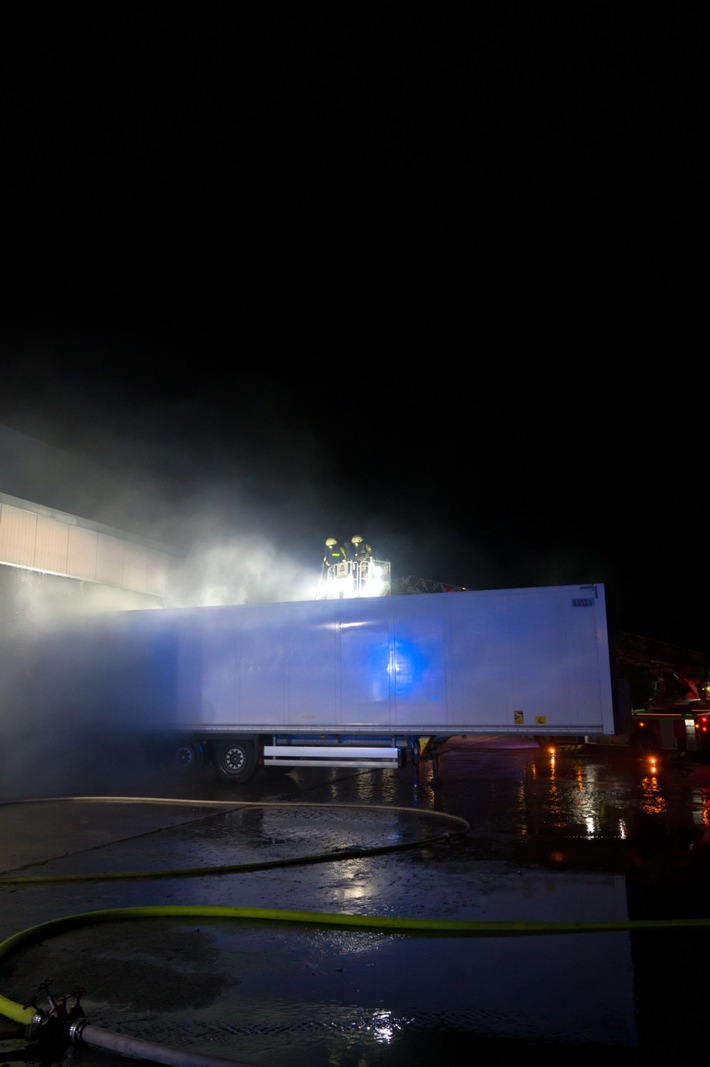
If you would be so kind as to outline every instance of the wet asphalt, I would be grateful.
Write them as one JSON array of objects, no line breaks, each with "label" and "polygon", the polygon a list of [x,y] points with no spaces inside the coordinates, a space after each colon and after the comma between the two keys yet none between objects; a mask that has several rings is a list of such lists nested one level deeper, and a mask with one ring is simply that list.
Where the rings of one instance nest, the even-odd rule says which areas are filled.
[{"label": "wet asphalt", "polygon": [[569,748],[552,755],[535,745],[492,739],[453,739],[437,766],[423,762],[417,782],[411,769],[304,768],[282,773],[263,772],[242,787],[215,781],[207,770],[185,781],[141,767],[130,771],[96,751],[59,793],[52,779],[5,797],[0,809],[2,842],[0,995],[16,1006],[34,1002],[42,1015],[62,1015],[52,1037],[49,1025],[0,1037],[0,1061],[114,1067],[134,1056],[65,1040],[64,1016],[78,997],[85,1017],[102,1032],[148,1043],[150,1058],[180,1064],[180,1056],[276,1067],[417,1067],[441,1058],[451,1063],[496,1062],[502,1055],[544,1055],[547,1062],[664,1062],[681,1048],[702,1051],[705,1041],[704,957],[710,881],[706,838],[710,824],[710,766],[672,759],[653,767],[617,750]]}]

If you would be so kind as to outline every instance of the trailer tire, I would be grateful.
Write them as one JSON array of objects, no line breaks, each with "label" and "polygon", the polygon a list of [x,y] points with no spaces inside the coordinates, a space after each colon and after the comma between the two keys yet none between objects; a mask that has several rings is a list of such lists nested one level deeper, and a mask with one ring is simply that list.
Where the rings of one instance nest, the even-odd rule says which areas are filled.
[{"label": "trailer tire", "polygon": [[215,765],[217,774],[222,780],[230,782],[246,782],[253,776],[257,768],[257,759],[254,743],[250,741],[231,741],[217,744],[215,748]]},{"label": "trailer tire", "polygon": [[200,742],[194,741],[181,741],[174,742],[167,751],[167,765],[170,770],[187,775],[198,771],[204,766],[205,758],[204,749]]}]

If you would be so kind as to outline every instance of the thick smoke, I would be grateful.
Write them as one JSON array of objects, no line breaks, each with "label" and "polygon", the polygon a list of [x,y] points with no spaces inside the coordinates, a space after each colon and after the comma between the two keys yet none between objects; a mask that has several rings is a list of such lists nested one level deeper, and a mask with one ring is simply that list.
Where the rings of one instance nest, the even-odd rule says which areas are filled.
[{"label": "thick smoke", "polygon": [[[169,547],[174,563],[165,600],[7,565],[0,567],[0,668],[4,677],[0,703],[3,735],[0,796],[84,795],[113,789],[124,756],[126,776],[136,756],[131,739],[115,732],[124,712],[104,690],[93,690],[93,679],[101,674],[104,650],[97,645],[98,618],[133,609],[308,600],[318,597],[326,537],[333,535],[343,542],[360,533],[397,572],[456,581],[456,574],[440,572],[454,541],[433,522],[424,527],[397,521],[386,501],[343,479],[337,463],[306,424],[292,425],[262,403],[236,426],[210,423],[208,412],[199,415],[186,403],[108,404],[106,396],[75,391],[58,381],[48,401],[3,411],[0,442],[6,458],[1,493]],[[120,693],[132,669],[127,663],[117,670],[115,692]],[[436,539],[444,543],[444,553],[437,553]]]},{"label": "thick smoke", "polygon": [[[308,599],[316,595],[326,537],[349,541],[355,533],[365,537],[379,557],[391,560],[393,575],[414,575],[474,588],[491,584],[490,564],[456,531],[449,530],[436,512],[401,489],[413,476],[408,464],[393,465],[388,456],[345,445],[321,427],[323,394],[284,399],[270,382],[245,380],[241,396],[178,396],[155,400],[102,386],[90,387],[52,371],[50,366],[30,385],[9,391],[15,402],[0,410],[0,421],[26,437],[15,442],[15,452],[30,459],[11,488],[0,484],[0,490],[174,547],[178,561],[171,582],[171,600],[181,605]],[[52,465],[40,461],[32,442],[52,446]]]},{"label": "thick smoke", "polygon": [[[125,609],[205,606],[314,599],[318,594],[326,537],[346,542],[358,533],[371,544],[377,557],[391,561],[392,578],[411,576],[471,589],[602,580],[603,576],[580,569],[580,554],[545,551],[544,543],[521,554],[519,537],[526,524],[502,524],[506,535],[495,534],[499,517],[481,507],[481,494],[447,500],[432,477],[421,479],[413,455],[373,453],[364,448],[333,447],[335,429],[324,436],[314,412],[272,400],[268,388],[252,389],[237,407],[181,396],[159,401],[86,389],[69,380],[43,375],[22,389],[9,390],[0,418],[6,432],[0,443],[15,463],[6,463],[0,491],[170,548],[174,562],[165,599],[150,598],[85,582],[0,567],[7,577],[2,589],[1,653],[4,683],[0,701],[5,737],[22,741],[5,747],[2,794],[83,791],[95,785],[103,736],[116,720],[116,712],[102,699],[100,708],[71,687],[99,654],[91,651],[92,617]],[[55,633],[72,652],[65,660],[49,655]]]}]

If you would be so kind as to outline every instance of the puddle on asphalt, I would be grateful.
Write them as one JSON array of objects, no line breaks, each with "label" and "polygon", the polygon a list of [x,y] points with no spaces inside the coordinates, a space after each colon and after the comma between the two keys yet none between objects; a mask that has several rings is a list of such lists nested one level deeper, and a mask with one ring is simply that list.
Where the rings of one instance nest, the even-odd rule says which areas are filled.
[{"label": "puddle on asphalt", "polygon": [[[6,925],[18,931],[42,918],[108,906],[179,904],[282,908],[369,915],[497,921],[626,920],[630,914],[656,914],[665,883],[659,872],[670,854],[688,858],[689,831],[707,831],[708,778],[621,774],[609,763],[505,752],[444,761],[445,778],[438,794],[421,792],[421,806],[404,811],[371,807],[386,794],[394,806],[410,793],[408,783],[394,774],[362,775],[340,784],[308,777],[310,805],[288,800],[204,811],[198,807],[153,829],[142,813],[139,833],[112,834],[109,841],[26,870],[40,874],[205,868],[330,853],[326,863],[211,876],[2,890]],[[432,1058],[457,1064],[478,1055],[484,1062],[542,1047],[547,1061],[560,1049],[579,1063],[580,1049],[591,1049],[611,1064],[610,1049],[628,1056],[637,1046],[638,993],[658,980],[653,941],[643,940],[643,974],[638,935],[623,932],[527,937],[447,937],[253,922],[219,923],[208,920],[174,925],[131,923],[114,930],[79,929],[0,961],[0,989],[23,999],[45,977],[88,988],[86,1008],[92,1022],[170,1046],[270,1067],[430,1067]],[[424,818],[433,803],[476,817],[472,837],[374,856],[341,858],[343,848],[395,847],[441,831],[441,822]],[[630,881],[616,866],[592,868],[600,846],[615,842],[644,873]],[[107,1067],[102,1053],[81,1050],[82,1067]],[[667,915],[678,915],[678,899],[668,894]]]},{"label": "puddle on asphalt", "polygon": [[411,1041],[443,1035],[472,1043],[496,1039],[523,1045],[576,1046],[633,1048],[637,1042],[632,1013],[621,1009],[633,1003],[628,934],[618,933],[506,938],[442,936],[258,922],[227,923],[216,919],[183,924],[161,919],[123,922],[69,931],[1,963],[2,987],[24,998],[37,975],[52,974],[54,994],[85,985],[84,1009],[92,1025],[191,1052],[281,1067],[325,1067],[329,1065],[412,1064]]}]

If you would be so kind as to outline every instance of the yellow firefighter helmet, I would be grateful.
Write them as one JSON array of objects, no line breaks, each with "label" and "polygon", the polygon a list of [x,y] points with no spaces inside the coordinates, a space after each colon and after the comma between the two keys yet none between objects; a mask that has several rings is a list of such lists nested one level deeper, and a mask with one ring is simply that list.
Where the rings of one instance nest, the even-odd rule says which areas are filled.
[{"label": "yellow firefighter helmet", "polygon": [[337,543],[336,539],[331,537],[331,538],[326,539],[325,543],[327,547],[332,547],[336,545]]},{"label": "yellow firefighter helmet", "polygon": [[355,535],[357,536],[353,536],[351,540],[353,544],[358,545],[362,543],[364,539],[360,536]]}]

